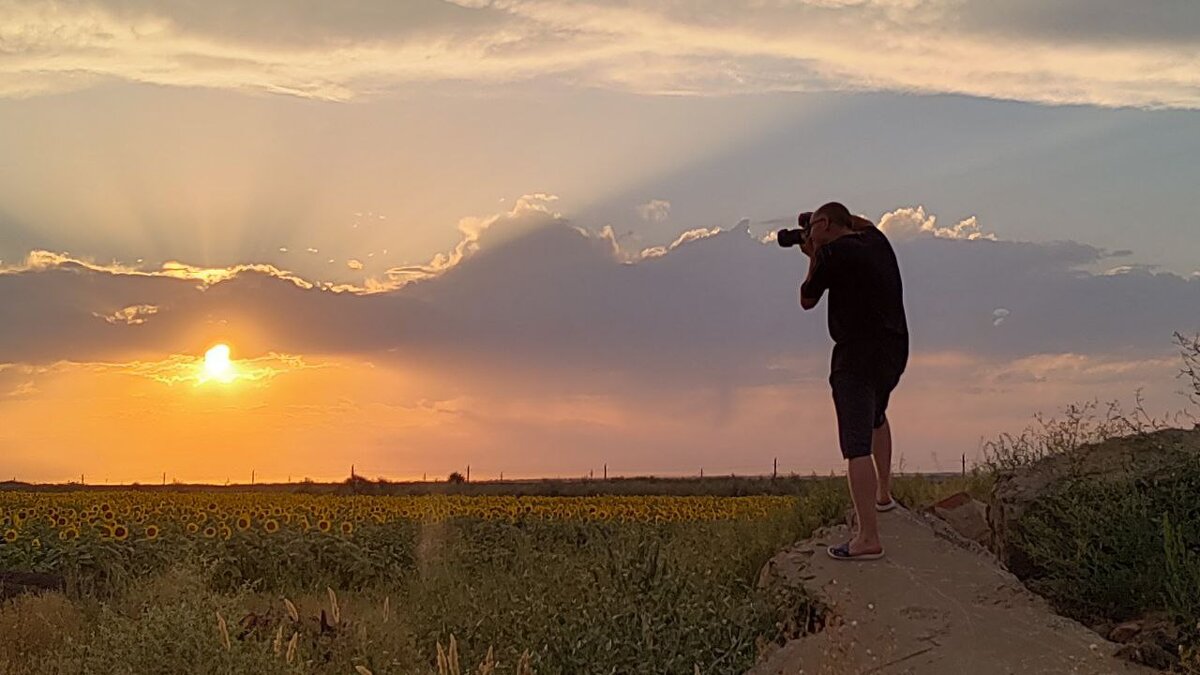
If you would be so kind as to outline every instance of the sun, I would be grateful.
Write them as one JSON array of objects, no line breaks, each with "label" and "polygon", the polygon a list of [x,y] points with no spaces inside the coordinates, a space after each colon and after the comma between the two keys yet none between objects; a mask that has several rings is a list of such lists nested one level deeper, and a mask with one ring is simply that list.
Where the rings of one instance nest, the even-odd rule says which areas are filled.
[{"label": "sun", "polygon": [[230,358],[230,348],[227,344],[219,343],[210,348],[205,354],[201,381],[214,380],[225,383],[231,382],[236,376],[236,369]]}]

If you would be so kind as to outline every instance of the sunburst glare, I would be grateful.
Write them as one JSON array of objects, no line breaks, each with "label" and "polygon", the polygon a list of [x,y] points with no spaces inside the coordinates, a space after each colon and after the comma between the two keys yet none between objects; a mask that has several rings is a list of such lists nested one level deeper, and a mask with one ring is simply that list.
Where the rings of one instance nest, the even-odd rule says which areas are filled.
[{"label": "sunburst glare", "polygon": [[237,376],[236,367],[230,357],[231,350],[229,346],[223,343],[219,343],[210,348],[206,353],[199,378],[201,382],[216,381],[223,383],[232,382]]}]

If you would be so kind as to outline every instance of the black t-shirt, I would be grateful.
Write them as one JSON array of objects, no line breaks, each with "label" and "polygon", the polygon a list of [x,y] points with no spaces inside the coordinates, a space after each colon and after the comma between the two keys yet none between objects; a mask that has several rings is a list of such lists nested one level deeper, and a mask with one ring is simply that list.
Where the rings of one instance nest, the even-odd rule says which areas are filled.
[{"label": "black t-shirt", "polygon": [[811,277],[801,288],[801,296],[818,300],[825,291],[829,290],[828,322],[830,334],[835,343],[831,369],[835,372],[844,369],[874,375],[899,376],[906,364],[908,353],[908,332],[903,300],[901,277],[895,253],[885,235],[877,228],[872,227],[834,240],[819,250]]}]

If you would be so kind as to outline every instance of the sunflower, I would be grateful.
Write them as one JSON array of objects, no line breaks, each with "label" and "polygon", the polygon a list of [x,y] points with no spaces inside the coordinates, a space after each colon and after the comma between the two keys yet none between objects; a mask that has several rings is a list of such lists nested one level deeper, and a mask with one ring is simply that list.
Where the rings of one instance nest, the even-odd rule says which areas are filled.
[{"label": "sunflower", "polygon": [[129,531],[127,527],[121,524],[117,524],[112,526],[110,533],[113,538],[119,541],[125,541],[129,536]]},{"label": "sunflower", "polygon": [[192,535],[196,534],[199,530],[199,525],[194,522],[189,522],[186,526],[186,530],[188,534],[192,534]]},{"label": "sunflower", "polygon": [[59,531],[59,538],[64,541],[73,540],[77,539],[79,536],[78,530],[73,527],[67,527]]},{"label": "sunflower", "polygon": [[210,525],[204,528],[203,534],[207,538],[214,538],[217,534],[217,530],[214,526]]},{"label": "sunflower", "polygon": [[239,530],[244,531],[249,529],[251,525],[251,520],[250,516],[246,514],[241,514],[236,521],[236,525]]},{"label": "sunflower", "polygon": [[42,546],[40,539],[36,537],[31,540],[31,547],[35,550],[41,550]]},{"label": "sunflower", "polygon": [[10,543],[16,541],[19,535],[15,530],[9,528],[4,534],[4,540]]},{"label": "sunflower", "polygon": [[354,528],[352,523],[348,521],[341,522],[340,529],[342,534],[347,535],[351,534]]},{"label": "sunflower", "polygon": [[263,526],[265,531],[268,533],[274,533],[278,531],[280,527],[278,521],[272,518],[265,521]]},{"label": "sunflower", "polygon": [[145,527],[144,531],[144,535],[146,539],[150,540],[154,540],[158,538],[160,531],[157,525],[152,524]]},{"label": "sunflower", "polygon": [[219,529],[220,536],[223,540],[227,540],[231,538],[232,534],[232,530],[226,525],[222,524]]},{"label": "sunflower", "polygon": [[329,532],[333,524],[327,519],[323,518],[318,521],[317,525],[318,529],[322,532]]}]

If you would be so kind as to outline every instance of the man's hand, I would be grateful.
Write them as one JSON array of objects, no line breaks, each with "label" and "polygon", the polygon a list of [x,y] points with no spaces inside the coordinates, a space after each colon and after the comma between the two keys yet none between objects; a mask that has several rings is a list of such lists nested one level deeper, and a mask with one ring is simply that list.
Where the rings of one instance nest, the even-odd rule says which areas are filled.
[{"label": "man's hand", "polygon": [[809,258],[813,258],[816,253],[815,245],[811,236],[805,238],[804,242],[800,246],[801,251],[805,253]]}]

